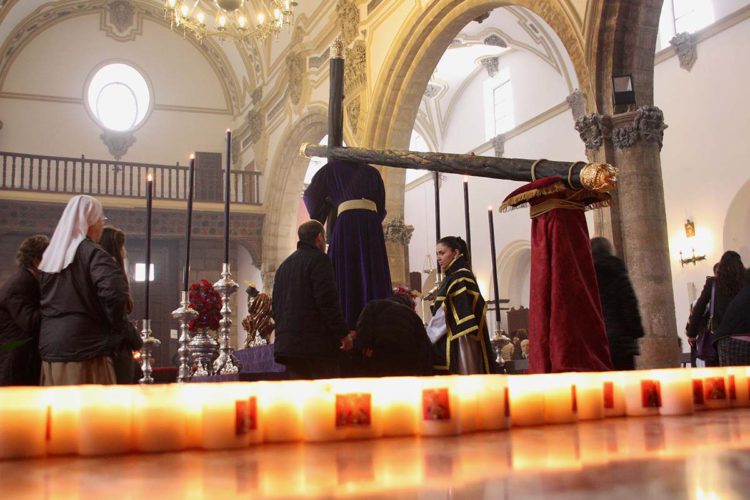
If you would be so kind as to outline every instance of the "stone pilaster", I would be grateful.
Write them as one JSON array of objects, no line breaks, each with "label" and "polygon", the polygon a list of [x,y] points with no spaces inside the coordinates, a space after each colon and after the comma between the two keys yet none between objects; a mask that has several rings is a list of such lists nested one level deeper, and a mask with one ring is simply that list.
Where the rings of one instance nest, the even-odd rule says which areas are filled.
[{"label": "stone pilaster", "polygon": [[403,218],[397,217],[398,218],[386,219],[383,224],[384,235],[389,264],[391,279],[394,286],[409,286],[409,257],[408,248],[411,237],[414,230],[413,226],[405,224]]}]

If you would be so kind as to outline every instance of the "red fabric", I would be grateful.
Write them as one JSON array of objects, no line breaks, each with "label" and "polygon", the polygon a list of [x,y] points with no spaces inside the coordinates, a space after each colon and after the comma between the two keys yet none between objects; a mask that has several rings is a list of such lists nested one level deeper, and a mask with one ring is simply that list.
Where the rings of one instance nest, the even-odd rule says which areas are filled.
[{"label": "red fabric", "polygon": [[[532,219],[529,342],[529,373],[545,373],[575,371],[611,371],[612,366],[597,285],[587,226],[583,210],[557,208]],[[556,193],[537,196],[527,200],[531,207],[551,198],[569,198],[573,191],[566,189]],[[515,191],[510,197],[533,189],[548,188],[553,183],[546,179],[542,179]]]}]

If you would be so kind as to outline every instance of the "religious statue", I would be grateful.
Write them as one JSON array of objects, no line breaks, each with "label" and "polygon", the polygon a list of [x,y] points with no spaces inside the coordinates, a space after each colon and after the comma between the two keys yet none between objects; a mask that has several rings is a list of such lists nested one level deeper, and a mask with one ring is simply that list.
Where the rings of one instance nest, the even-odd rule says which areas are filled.
[{"label": "religious statue", "polygon": [[248,295],[248,314],[242,321],[242,325],[248,334],[245,343],[245,348],[255,347],[268,344],[275,328],[275,324],[272,318],[271,298],[267,294],[258,291],[254,285],[250,284],[246,291]]}]

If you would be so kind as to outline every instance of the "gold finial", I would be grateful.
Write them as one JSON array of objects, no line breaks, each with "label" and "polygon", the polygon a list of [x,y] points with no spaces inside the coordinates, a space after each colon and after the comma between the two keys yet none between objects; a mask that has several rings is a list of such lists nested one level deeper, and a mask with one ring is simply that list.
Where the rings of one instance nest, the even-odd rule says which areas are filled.
[{"label": "gold finial", "polygon": [[591,163],[584,166],[580,173],[580,178],[582,186],[586,189],[591,191],[608,192],[614,189],[616,185],[618,171],[616,167],[606,163]]},{"label": "gold finial", "polygon": [[344,46],[343,41],[340,36],[337,36],[335,40],[331,43],[331,59],[344,59]]},{"label": "gold finial", "polygon": [[300,155],[306,157],[306,150],[309,145],[310,147],[310,143],[302,143],[302,144],[299,151]]}]

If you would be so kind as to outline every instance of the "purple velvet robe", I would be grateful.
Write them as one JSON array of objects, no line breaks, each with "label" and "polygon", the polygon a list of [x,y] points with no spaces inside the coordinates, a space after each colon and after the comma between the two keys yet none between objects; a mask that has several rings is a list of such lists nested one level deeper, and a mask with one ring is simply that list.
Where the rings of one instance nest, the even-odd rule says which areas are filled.
[{"label": "purple velvet robe", "polygon": [[305,205],[311,218],[325,223],[331,209],[348,200],[365,198],[376,203],[377,212],[363,209],[348,210],[338,214],[329,241],[328,255],[333,263],[340,302],[349,328],[354,329],[361,311],[370,300],[387,298],[393,294],[382,226],[385,215],[385,189],[379,172],[370,165],[334,160],[322,167],[314,176],[304,195]]}]

